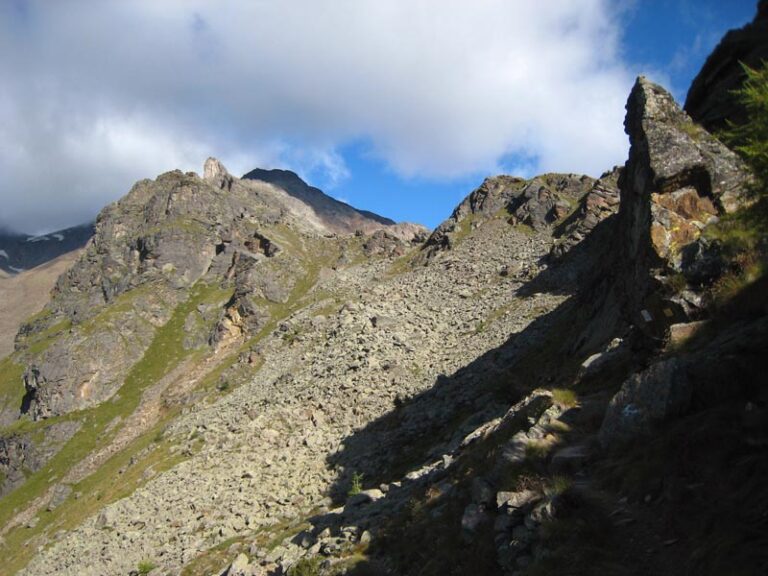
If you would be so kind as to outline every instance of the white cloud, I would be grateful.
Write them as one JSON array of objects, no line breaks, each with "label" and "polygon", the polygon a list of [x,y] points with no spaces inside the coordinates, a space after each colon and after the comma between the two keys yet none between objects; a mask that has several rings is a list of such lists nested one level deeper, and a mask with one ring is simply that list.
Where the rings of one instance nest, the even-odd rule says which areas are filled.
[{"label": "white cloud", "polygon": [[532,169],[598,173],[625,158],[627,144],[622,130],[623,106],[632,81],[619,60],[617,4],[609,0],[472,0],[302,0],[217,2],[212,0],[59,1],[31,0],[0,5],[0,172],[4,175],[0,190],[5,206],[0,222],[31,230],[65,225],[91,216],[100,206],[126,192],[133,180],[174,168],[197,169],[208,154],[218,156],[236,173],[258,166],[287,165],[306,175],[321,173],[330,184],[350,176],[338,148],[355,139],[370,142],[372,153],[400,175],[447,179],[473,172],[501,170],[506,158]]}]

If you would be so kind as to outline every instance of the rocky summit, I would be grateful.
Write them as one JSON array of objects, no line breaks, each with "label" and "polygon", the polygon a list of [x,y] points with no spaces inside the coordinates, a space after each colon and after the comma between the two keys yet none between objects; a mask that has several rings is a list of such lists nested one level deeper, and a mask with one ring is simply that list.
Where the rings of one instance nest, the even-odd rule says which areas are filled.
[{"label": "rocky summit", "polygon": [[174,171],[136,183],[126,196],[101,211],[85,249],[57,280],[45,307],[20,325],[12,351],[0,363],[0,573],[27,575],[433,575],[456,574],[754,575],[768,573],[768,399],[765,384],[768,325],[765,276],[745,274],[765,255],[764,238],[749,252],[730,250],[728,232],[755,203],[749,166],[699,123],[710,115],[689,117],[663,87],[639,77],[628,97],[625,129],[632,145],[625,165],[608,169],[599,177],[550,173],[527,179],[506,175],[488,177],[435,230],[393,221],[332,199],[289,171],[256,169],[237,179],[216,158],[206,161],[202,175]]}]

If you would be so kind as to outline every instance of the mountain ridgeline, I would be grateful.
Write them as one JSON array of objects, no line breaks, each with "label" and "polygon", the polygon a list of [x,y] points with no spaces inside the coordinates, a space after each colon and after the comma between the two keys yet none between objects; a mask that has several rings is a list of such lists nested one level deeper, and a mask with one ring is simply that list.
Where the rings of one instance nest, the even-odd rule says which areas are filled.
[{"label": "mountain ridgeline", "polygon": [[[696,80],[690,98],[693,120],[660,85],[639,77],[628,98],[625,126],[631,146],[627,162],[600,175],[546,174],[527,179],[504,175],[487,178],[432,233],[415,224],[400,224],[333,199],[286,170],[256,170],[236,179],[216,159],[207,160],[202,175],[176,171],[138,182],[124,198],[102,210],[85,250],[58,280],[44,309],[22,323],[13,352],[0,362],[0,544],[7,574],[266,575],[397,574],[754,575],[768,572],[768,392],[765,387],[768,310],[765,276],[745,274],[765,255],[764,242],[751,252],[731,250],[727,233],[751,205],[749,168],[698,121],[732,113],[708,80]],[[714,61],[741,35],[730,33],[701,72],[712,79]],[[755,54],[766,41],[748,29],[744,36]]]}]

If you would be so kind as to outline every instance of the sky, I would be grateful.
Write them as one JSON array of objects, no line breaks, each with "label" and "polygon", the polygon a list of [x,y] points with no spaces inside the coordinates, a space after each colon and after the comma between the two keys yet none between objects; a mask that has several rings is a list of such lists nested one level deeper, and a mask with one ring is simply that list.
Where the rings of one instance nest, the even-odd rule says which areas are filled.
[{"label": "sky", "polygon": [[92,220],[102,207],[124,195],[135,181],[175,169],[200,171],[207,156],[217,157],[237,176],[257,167],[290,169],[338,199],[401,221],[416,221],[433,228],[487,176],[504,173],[528,177],[548,171],[584,173],[596,176],[627,159],[628,142],[623,130],[624,104],[636,76],[642,74],[666,86],[680,102],[703,62],[725,32],[753,19],[757,0],[409,0],[0,0],[0,227],[39,234]]}]

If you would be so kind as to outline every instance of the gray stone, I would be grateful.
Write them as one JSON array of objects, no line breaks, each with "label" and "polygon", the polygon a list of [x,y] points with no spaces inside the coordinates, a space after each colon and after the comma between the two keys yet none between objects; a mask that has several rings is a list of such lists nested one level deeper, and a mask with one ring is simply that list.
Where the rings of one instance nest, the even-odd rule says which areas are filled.
[{"label": "gray stone", "polygon": [[686,410],[691,400],[693,386],[687,376],[685,368],[677,358],[671,358],[657,362],[642,372],[632,375],[622,386],[620,390],[611,400],[599,433],[600,442],[604,447],[618,445],[641,435],[650,434],[653,425],[673,415],[681,413]]}]

